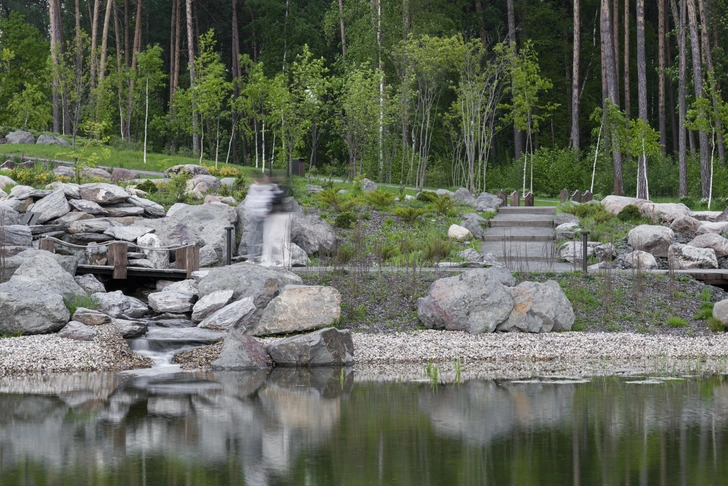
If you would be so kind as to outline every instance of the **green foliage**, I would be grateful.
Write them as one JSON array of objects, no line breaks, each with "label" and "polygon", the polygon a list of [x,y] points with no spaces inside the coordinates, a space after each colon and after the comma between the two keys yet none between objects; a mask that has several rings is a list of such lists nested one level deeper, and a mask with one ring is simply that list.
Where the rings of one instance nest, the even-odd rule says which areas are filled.
[{"label": "green foliage", "polygon": [[345,265],[351,261],[355,253],[355,249],[352,244],[348,242],[338,246],[334,258],[334,263],[341,265]]},{"label": "green foliage", "polygon": [[37,162],[31,167],[16,167],[9,171],[9,177],[19,184],[37,187],[43,187],[56,179],[54,173],[46,168],[43,163]]},{"label": "green foliage", "polygon": [[708,328],[713,332],[725,332],[728,330],[723,324],[720,320],[716,319],[717,318],[710,317],[708,320]]},{"label": "green foliage", "polygon": [[136,188],[143,191],[148,193],[149,194],[153,194],[157,192],[158,188],[156,184],[150,180],[147,180],[137,185]]},{"label": "green foliage", "polygon": [[330,207],[337,211],[340,211],[342,200],[341,196],[337,192],[333,187],[325,189],[317,194],[317,199],[326,207]]},{"label": "green foliage", "polygon": [[357,215],[351,211],[344,211],[336,216],[334,226],[345,229],[349,229],[353,227],[357,221]]},{"label": "green foliage", "polygon": [[454,202],[452,198],[448,194],[444,194],[434,201],[435,208],[437,212],[442,215],[448,215],[454,206]]},{"label": "green foliage", "polygon": [[385,208],[393,204],[395,196],[392,193],[378,189],[368,193],[367,198],[368,202],[380,209]]},{"label": "green foliage", "polygon": [[427,239],[423,244],[423,255],[426,260],[435,262],[440,261],[448,257],[452,251],[454,246],[452,240],[435,235]]},{"label": "green foliage", "polygon": [[420,201],[427,202],[434,202],[438,200],[439,198],[438,194],[434,192],[430,191],[421,191],[416,195],[416,199]]},{"label": "green foliage", "polygon": [[71,297],[64,298],[64,303],[67,308],[72,316],[74,315],[77,309],[81,307],[89,309],[98,309],[99,305],[98,301],[94,298],[90,296],[84,295],[75,295]]},{"label": "green foliage", "polygon": [[398,207],[393,210],[393,213],[403,221],[410,224],[414,223],[414,222],[427,211],[419,208],[409,207]]},{"label": "green foliage", "polygon": [[161,204],[166,205],[170,205],[179,202],[185,202],[187,199],[186,195],[187,187],[187,181],[192,177],[186,173],[181,173],[171,178],[164,186],[163,185],[160,189],[155,200]]},{"label": "green foliage", "polygon": [[604,208],[603,204],[595,203],[576,204],[564,203],[561,208],[563,212],[575,215],[581,219],[590,218],[599,221],[606,221],[614,217]]},{"label": "green foliage", "polygon": [[689,323],[685,320],[681,318],[677,317],[670,317],[667,321],[667,325],[670,327],[689,327]]},{"label": "green foliage", "polygon": [[625,222],[634,223],[640,221],[643,217],[639,209],[634,205],[627,205],[618,213],[617,218],[621,221]]}]

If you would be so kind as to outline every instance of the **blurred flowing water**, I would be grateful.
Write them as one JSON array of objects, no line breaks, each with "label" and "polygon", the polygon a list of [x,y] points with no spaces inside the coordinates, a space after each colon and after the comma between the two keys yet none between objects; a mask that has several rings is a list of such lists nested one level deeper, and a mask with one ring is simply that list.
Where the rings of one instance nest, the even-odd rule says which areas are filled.
[{"label": "blurred flowing water", "polygon": [[588,380],[473,381],[433,387],[427,380],[403,383],[360,381],[352,370],[328,369],[299,370],[277,368],[270,372],[226,373],[137,372],[116,374],[83,374],[0,379],[0,485],[167,484],[208,485],[364,485],[385,484],[428,485],[484,485],[608,485],[641,484],[711,485],[728,484],[728,380],[721,376],[705,378],[599,378]]}]

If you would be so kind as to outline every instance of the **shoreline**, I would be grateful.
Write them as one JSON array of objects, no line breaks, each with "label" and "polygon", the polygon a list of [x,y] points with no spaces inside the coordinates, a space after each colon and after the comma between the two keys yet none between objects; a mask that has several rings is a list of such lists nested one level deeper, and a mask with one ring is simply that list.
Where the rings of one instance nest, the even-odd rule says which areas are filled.
[{"label": "shoreline", "polygon": [[[428,364],[437,368],[437,383],[457,382],[458,368],[461,381],[473,379],[519,379],[539,377],[562,377],[577,378],[614,375],[728,374],[728,333],[699,336],[677,336],[665,334],[641,334],[626,332],[573,332],[539,334],[517,333],[495,333],[472,335],[463,332],[423,330],[397,333],[353,333],[355,360],[353,368],[359,381],[414,381],[433,380],[426,372]],[[81,342],[59,337],[53,334],[0,339],[0,376],[110,371],[148,368],[152,361],[131,351],[123,340],[101,325],[98,338],[90,342]],[[222,347],[218,344],[194,349],[181,355],[181,368],[187,371],[207,371]],[[279,338],[264,338],[263,343]]]}]

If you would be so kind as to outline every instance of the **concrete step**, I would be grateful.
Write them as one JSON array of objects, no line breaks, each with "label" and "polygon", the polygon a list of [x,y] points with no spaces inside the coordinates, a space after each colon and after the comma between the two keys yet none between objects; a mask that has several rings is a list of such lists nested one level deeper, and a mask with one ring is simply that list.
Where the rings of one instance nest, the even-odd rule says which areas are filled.
[{"label": "concrete step", "polygon": [[495,255],[498,260],[502,262],[509,261],[525,261],[554,262],[558,261],[556,250],[551,242],[484,242],[481,248],[481,253],[491,253]]},{"label": "concrete step", "polygon": [[540,207],[532,206],[528,207],[524,206],[502,206],[498,208],[498,214],[549,214],[553,215],[556,214],[556,208],[551,206],[538,206]]},{"label": "concrete step", "polygon": [[554,238],[554,232],[553,228],[545,227],[490,227],[485,231],[484,241],[537,241],[552,242]]},{"label": "concrete step", "polygon": [[553,228],[553,218],[548,217],[550,218],[546,220],[523,220],[519,219],[515,220],[511,219],[498,219],[494,218],[490,220],[490,227],[542,227]]}]

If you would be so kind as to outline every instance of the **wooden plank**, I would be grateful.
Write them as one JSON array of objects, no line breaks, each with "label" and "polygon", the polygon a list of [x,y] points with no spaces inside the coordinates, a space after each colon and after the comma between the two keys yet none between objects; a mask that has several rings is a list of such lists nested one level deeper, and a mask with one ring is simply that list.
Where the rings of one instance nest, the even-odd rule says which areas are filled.
[{"label": "wooden plank", "polygon": [[196,246],[187,247],[187,257],[186,274],[187,278],[191,278],[193,272],[199,270],[199,252],[200,248]]},{"label": "wooden plank", "polygon": [[44,238],[44,239],[39,240],[39,249],[42,250],[48,251],[52,253],[54,252],[54,240]]},{"label": "wooden plank", "polygon": [[107,256],[108,261],[113,267],[113,279],[127,279],[127,262],[128,244],[120,242],[116,242],[109,245]]}]

